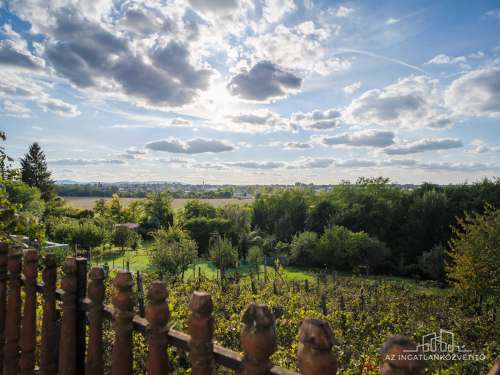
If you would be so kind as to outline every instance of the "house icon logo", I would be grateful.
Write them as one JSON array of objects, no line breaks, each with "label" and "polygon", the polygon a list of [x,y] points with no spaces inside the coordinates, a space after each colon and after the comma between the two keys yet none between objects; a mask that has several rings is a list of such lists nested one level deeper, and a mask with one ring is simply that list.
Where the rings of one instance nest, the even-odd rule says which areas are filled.
[{"label": "house icon logo", "polygon": [[406,352],[435,353],[468,353],[472,351],[466,350],[464,346],[460,346],[456,344],[455,336],[453,332],[448,331],[440,329],[439,333],[435,332],[430,333],[422,337],[422,342],[418,344],[415,350],[403,350]]}]

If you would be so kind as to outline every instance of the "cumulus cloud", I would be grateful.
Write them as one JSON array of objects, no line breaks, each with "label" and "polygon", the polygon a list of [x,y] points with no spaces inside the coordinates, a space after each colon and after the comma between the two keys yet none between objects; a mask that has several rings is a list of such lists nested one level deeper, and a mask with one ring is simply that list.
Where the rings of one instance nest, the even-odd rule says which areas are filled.
[{"label": "cumulus cloud", "polygon": [[352,124],[370,124],[400,126],[416,128],[420,127],[441,128],[452,125],[455,119],[450,114],[449,110],[445,105],[442,95],[442,91],[437,81],[425,76],[410,76],[384,88],[368,90],[359,97],[351,102],[344,112],[343,119]]},{"label": "cumulus cloud", "polygon": [[197,10],[203,12],[226,13],[232,11],[238,7],[238,0],[209,0],[211,1],[203,0],[188,0],[191,6]]},{"label": "cumulus cloud", "polygon": [[42,69],[44,66],[44,60],[30,52],[26,41],[7,24],[3,26],[1,31],[4,39],[0,41],[0,65],[9,67],[36,71]]},{"label": "cumulus cloud", "polygon": [[495,66],[476,70],[467,73],[452,82],[445,95],[447,105],[456,113],[465,117],[473,116],[482,117],[500,117],[500,66]]},{"label": "cumulus cloud", "polygon": [[237,162],[230,162],[224,163],[222,164],[231,167],[238,167],[248,169],[273,169],[282,168],[286,166],[287,165],[283,162],[277,161],[266,161],[262,162],[256,161],[241,161]]},{"label": "cumulus cloud", "polygon": [[329,109],[324,111],[316,110],[306,113],[298,112],[292,114],[290,120],[293,127],[302,128],[312,130],[329,130],[340,126],[342,113],[336,109]]},{"label": "cumulus cloud", "polygon": [[3,103],[3,109],[2,114],[5,115],[15,117],[19,117],[26,118],[30,117],[31,110],[27,107],[20,103],[13,102],[9,100],[5,100]]},{"label": "cumulus cloud", "polygon": [[339,6],[335,11],[335,15],[338,17],[348,17],[354,10],[355,9],[345,6]]},{"label": "cumulus cloud", "polygon": [[457,64],[465,68],[469,66],[466,65],[467,60],[467,56],[462,56],[452,57],[445,54],[438,54],[426,63],[426,64],[431,65],[431,64],[438,65],[444,65]]},{"label": "cumulus cloud", "polygon": [[353,84],[345,86],[342,90],[346,93],[348,94],[352,94],[360,89],[362,85],[362,82],[360,81],[356,82],[353,83]]},{"label": "cumulus cloud", "polygon": [[264,19],[269,22],[272,23],[279,21],[282,17],[296,10],[296,6],[294,0],[264,0],[262,10]]},{"label": "cumulus cloud", "polygon": [[302,79],[289,72],[283,70],[275,64],[269,61],[261,61],[256,64],[248,71],[244,71],[232,77],[227,87],[230,92],[233,96],[237,96],[244,99],[255,101],[266,101],[270,99],[286,97],[289,94],[298,91],[301,87],[302,83]]},{"label": "cumulus cloud", "polygon": [[90,165],[109,164],[117,165],[126,164],[126,162],[122,160],[116,159],[84,159],[68,158],[63,159],[57,159],[47,161],[51,165],[67,166],[71,165],[80,166]]},{"label": "cumulus cloud", "polygon": [[359,131],[350,133],[346,133],[334,136],[321,138],[321,143],[325,145],[332,146],[340,145],[347,146],[370,147],[386,147],[392,145],[394,141],[395,134],[390,131],[368,130]]},{"label": "cumulus cloud", "polygon": [[36,102],[43,111],[50,111],[64,117],[72,117],[79,116],[81,113],[76,106],[63,101],[59,99],[47,97],[42,97]]},{"label": "cumulus cloud", "polygon": [[249,132],[267,132],[283,130],[290,130],[290,125],[286,119],[271,111],[267,110],[256,110],[258,111],[248,112],[231,115],[227,117],[229,124],[228,128],[236,131]]},{"label": "cumulus cloud", "polygon": [[[137,100],[139,103],[158,106],[181,106],[193,102],[200,92],[208,88],[212,72],[211,68],[198,68],[193,61],[187,43],[171,39],[168,43],[149,43],[151,47],[133,44],[121,34],[108,30],[105,25],[85,18],[75,7],[59,8],[54,14],[55,22],[49,33],[50,37],[45,49],[47,59],[58,74],[68,79],[75,85],[81,88],[94,88],[103,91],[122,92]],[[135,8],[136,13],[135,18],[139,17]]]},{"label": "cumulus cloud", "polygon": [[184,141],[171,137],[167,139],[150,142],[146,144],[145,148],[155,151],[160,151],[174,153],[194,154],[205,153],[215,153],[231,151],[235,149],[234,146],[226,142],[217,140],[209,139],[197,138],[186,141]]},{"label": "cumulus cloud", "polygon": [[417,141],[394,145],[385,149],[384,152],[391,155],[402,155],[425,152],[430,151],[443,150],[463,147],[463,144],[460,140],[447,138],[442,139],[430,138],[425,138]]},{"label": "cumulus cloud", "polygon": [[308,149],[312,148],[312,144],[308,142],[302,142],[290,141],[286,142],[282,141],[277,141],[269,143],[269,146],[282,148],[286,150],[299,150]]},{"label": "cumulus cloud", "polygon": [[472,152],[477,154],[490,153],[500,153],[500,146],[496,146],[490,145],[480,140],[475,140],[470,144],[474,147],[473,148]]},{"label": "cumulus cloud", "polygon": [[328,56],[328,50],[327,43],[330,37],[338,31],[333,25],[318,27],[313,21],[307,21],[292,27],[288,27],[281,24],[276,26],[273,31],[247,38],[245,42],[252,50],[254,60],[268,60],[276,63],[285,68],[323,75],[327,75],[333,73],[346,71],[351,68],[351,61],[341,58]]}]

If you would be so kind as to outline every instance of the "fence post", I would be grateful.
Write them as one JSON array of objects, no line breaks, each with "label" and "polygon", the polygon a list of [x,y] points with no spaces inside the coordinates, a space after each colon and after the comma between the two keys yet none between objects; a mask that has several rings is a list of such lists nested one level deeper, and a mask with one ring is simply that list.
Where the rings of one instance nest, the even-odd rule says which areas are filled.
[{"label": "fence post", "polygon": [[0,375],[3,375],[4,354],[5,334],[6,305],[7,289],[7,267],[8,251],[8,247],[7,243],[0,242]]},{"label": "fence post", "polygon": [[138,303],[139,313],[141,317],[144,317],[145,315],[144,296],[144,293],[142,275],[139,270],[138,272],[137,270],[137,287]]},{"label": "fence post", "polygon": [[77,261],[75,257],[67,257],[63,266],[64,275],[61,282],[61,286],[64,292],[62,296],[62,316],[60,336],[59,347],[59,353],[58,374],[63,375],[73,375],[76,373],[77,343],[77,284]]},{"label": "fence post", "polygon": [[20,346],[21,350],[20,365],[20,374],[34,374],[35,365],[36,333],[36,285],[38,269],[38,252],[34,249],[29,249],[24,252],[24,258],[23,273],[25,277],[24,285],[25,297],[21,329],[21,337]]},{"label": "fence post", "polygon": [[244,354],[243,362],[245,375],[259,375],[268,374],[270,369],[272,368],[272,364],[269,358],[274,352],[277,346],[276,335],[275,319],[269,308],[264,305],[252,302],[245,311],[242,318],[243,325],[241,331],[240,339]]},{"label": "fence post", "polygon": [[22,255],[21,248],[14,246],[9,248],[8,257],[8,283],[7,308],[5,335],[6,341],[4,351],[4,364],[3,373],[6,375],[17,375],[19,368],[19,344],[20,332],[21,310],[20,288],[21,284],[21,257]]},{"label": "fence post", "polygon": [[133,307],[135,303],[132,293],[132,289],[134,284],[133,278],[130,272],[123,270],[119,270],[114,280],[115,291],[112,300],[114,308],[114,321],[113,326],[115,333],[115,337],[112,352],[112,375],[132,375],[133,367],[133,357],[132,353],[133,349],[132,341],[133,319]]},{"label": "fence post", "polygon": [[56,342],[57,338],[56,317],[56,282],[57,278],[56,259],[55,254],[47,254],[44,258],[44,269],[42,273],[43,283],[44,281],[43,298],[42,340],[41,338],[40,363],[41,375],[52,375],[56,373],[57,365],[57,357]]},{"label": "fence post", "polygon": [[297,364],[300,370],[301,374],[305,375],[326,374],[335,374],[337,370],[337,361],[331,351],[333,344],[332,332],[327,322],[313,318],[305,318],[301,325],[299,332],[299,342],[297,356]]},{"label": "fence post", "polygon": [[208,375],[212,374],[213,364],[213,344],[212,340],[214,320],[212,315],[213,309],[213,303],[209,294],[195,291],[192,295],[191,299],[189,303],[189,308],[191,312],[188,319],[188,333],[190,334],[189,349],[190,347],[189,358],[193,375]]},{"label": "fence post", "polygon": [[85,363],[86,341],[86,313],[83,307],[82,301],[85,299],[87,286],[87,259],[83,257],[76,258],[77,272],[77,279],[76,300],[77,308],[76,315],[77,323],[76,354],[76,375],[85,375]]},{"label": "fence post", "polygon": [[87,355],[87,361],[85,370],[87,375],[102,375],[104,372],[102,352],[103,354],[103,302],[105,294],[105,287],[103,281],[105,277],[105,273],[103,267],[93,267],[89,274],[90,280],[88,287],[88,295],[91,302],[88,314],[90,327],[89,330],[89,339]]},{"label": "fence post", "polygon": [[148,375],[158,375],[168,373],[167,338],[166,334],[168,329],[167,325],[169,318],[169,309],[167,299],[168,294],[165,283],[160,281],[154,281],[150,286],[148,292],[148,304],[146,310],[146,318],[149,324],[148,333],[148,347],[147,370]]}]

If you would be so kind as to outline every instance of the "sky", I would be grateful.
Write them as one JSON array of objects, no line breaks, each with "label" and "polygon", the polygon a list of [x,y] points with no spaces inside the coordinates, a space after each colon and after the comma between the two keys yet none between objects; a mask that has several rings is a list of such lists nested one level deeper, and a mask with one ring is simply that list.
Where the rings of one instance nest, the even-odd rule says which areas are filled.
[{"label": "sky", "polygon": [[41,144],[55,179],[82,181],[174,181],[198,184],[287,184],[296,183],[333,184],[362,177],[386,176],[396,183],[459,183],[500,176],[500,1],[439,0],[339,1],[303,0],[93,0],[0,0],[0,129],[7,133],[6,151],[18,160],[35,140]]}]

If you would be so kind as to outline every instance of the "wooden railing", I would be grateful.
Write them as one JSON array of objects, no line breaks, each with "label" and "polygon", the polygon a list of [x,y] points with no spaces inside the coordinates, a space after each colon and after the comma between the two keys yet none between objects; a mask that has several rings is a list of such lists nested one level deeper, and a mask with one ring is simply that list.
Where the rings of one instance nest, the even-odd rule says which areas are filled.
[{"label": "wooden railing", "polygon": [[[111,358],[111,374],[116,375],[128,375],[133,373],[133,331],[139,331],[145,335],[148,347],[146,369],[148,375],[167,374],[169,369],[167,347],[171,346],[187,352],[192,374],[197,375],[207,375],[215,372],[216,365],[249,375],[266,374],[297,374],[292,371],[274,366],[269,358],[277,348],[275,318],[267,306],[255,303],[249,305],[242,317],[241,344],[243,355],[213,343],[214,319],[212,313],[213,307],[210,295],[202,292],[194,292],[189,303],[188,334],[168,328],[169,316],[166,284],[158,280],[151,284],[147,293],[147,304],[144,318],[134,314],[135,297],[132,290],[134,284],[132,273],[119,270],[113,282],[114,290],[111,306],[104,305],[105,289],[105,274],[103,268],[93,267],[87,276],[87,264],[85,258],[68,257],[64,262],[61,289],[56,289],[57,279],[57,266],[55,256],[49,253],[43,257],[42,282],[37,282],[39,255],[35,249],[23,250],[0,243],[0,374],[10,375],[23,374],[99,375],[105,372],[103,330],[104,320],[112,320],[114,335]],[[337,374],[337,361],[331,350],[333,345],[332,333],[327,322],[312,318],[305,318],[299,330],[299,342],[297,354],[297,366],[302,374]],[[381,374],[419,374],[420,364],[398,361],[381,365]],[[36,358],[37,316],[37,295],[41,295],[43,301],[41,335],[38,363]],[[61,300],[61,314],[56,306]],[[23,299],[21,292],[22,286],[24,290]]]}]

